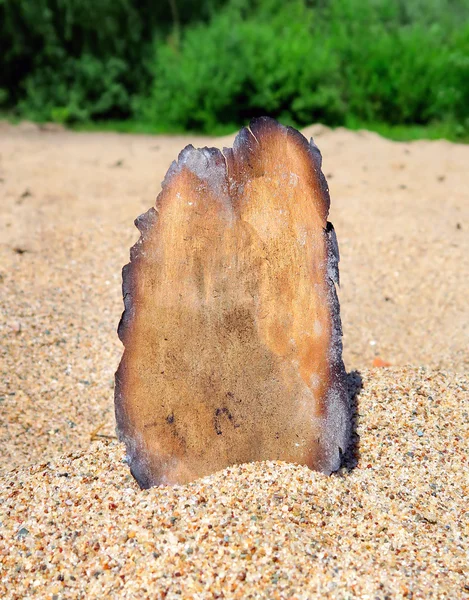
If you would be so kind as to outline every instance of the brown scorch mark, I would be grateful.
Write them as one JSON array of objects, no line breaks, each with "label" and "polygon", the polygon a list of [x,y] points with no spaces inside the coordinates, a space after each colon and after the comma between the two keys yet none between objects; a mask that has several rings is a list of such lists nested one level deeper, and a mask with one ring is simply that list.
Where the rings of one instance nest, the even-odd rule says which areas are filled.
[{"label": "brown scorch mark", "polygon": [[186,147],[169,169],[154,207],[135,221],[142,236],[131,250],[131,262],[123,268],[124,311],[118,333],[126,348],[116,376],[115,406],[119,437],[126,443],[130,468],[141,487],[187,482],[233,464],[268,459],[298,463],[328,473],[338,468],[350,434],[350,408],[342,359],[341,328],[335,285],[338,281],[338,249],[333,226],[327,222],[329,195],[318,148],[293,129],[282,126],[270,118],[255,119],[238,134],[232,149]]}]

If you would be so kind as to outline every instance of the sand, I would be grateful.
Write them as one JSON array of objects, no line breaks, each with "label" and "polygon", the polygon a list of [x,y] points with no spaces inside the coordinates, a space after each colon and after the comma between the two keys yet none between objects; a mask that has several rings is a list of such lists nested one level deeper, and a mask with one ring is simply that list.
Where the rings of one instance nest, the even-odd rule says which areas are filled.
[{"label": "sand", "polygon": [[[469,598],[468,446],[469,436],[469,295],[469,146],[438,142],[392,143],[373,134],[311,126],[304,133],[313,134],[322,152],[332,198],[331,216],[341,246],[341,301],[346,368],[358,371],[363,382],[358,401],[356,457],[330,478],[290,464],[264,463],[233,467],[187,486],[140,491],[123,463],[124,449],[114,438],[113,375],[123,349],[114,332],[122,310],[120,271],[138,234],[132,220],[152,205],[167,167],[185,144],[226,146],[234,138],[156,137],[41,130],[33,125],[0,127],[0,598],[186,597],[191,598]],[[388,368],[371,368],[378,358],[393,365]]]}]

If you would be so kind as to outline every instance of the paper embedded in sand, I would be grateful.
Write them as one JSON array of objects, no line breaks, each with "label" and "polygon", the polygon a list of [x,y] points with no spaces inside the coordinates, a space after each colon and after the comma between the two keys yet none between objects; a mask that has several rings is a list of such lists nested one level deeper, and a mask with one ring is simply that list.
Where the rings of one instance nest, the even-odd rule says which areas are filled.
[{"label": "paper embedded in sand", "polygon": [[335,285],[338,281],[338,248],[334,230],[327,220],[329,196],[318,149],[293,128],[287,128],[268,118],[256,119],[238,134],[232,149],[186,147],[168,171],[155,206],[135,221],[142,235],[131,251],[131,262],[123,268],[124,311],[118,331],[125,349],[116,377],[115,403],[118,434],[126,445],[131,471],[141,486],[184,483],[236,463],[270,459],[300,463],[329,474],[340,466],[340,453],[347,447],[350,430],[350,415],[342,353],[340,317]]}]

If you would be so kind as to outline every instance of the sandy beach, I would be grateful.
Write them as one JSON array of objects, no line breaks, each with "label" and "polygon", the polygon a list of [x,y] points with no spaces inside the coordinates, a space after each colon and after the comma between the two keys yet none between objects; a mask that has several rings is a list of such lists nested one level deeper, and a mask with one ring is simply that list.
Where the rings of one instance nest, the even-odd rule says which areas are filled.
[{"label": "sandy beach", "polygon": [[213,139],[191,136],[147,136],[71,132],[25,124],[16,127],[0,122],[0,597],[5,598],[307,598],[469,598],[469,483],[467,457],[469,438],[469,147],[444,141],[395,143],[368,132],[353,132],[314,125],[302,131],[320,147],[332,200],[330,218],[336,230],[341,253],[340,291],[345,366],[363,386],[357,396],[356,451],[341,471],[328,477],[295,465],[269,462],[235,466],[185,486],[140,491],[123,460],[125,452],[114,436],[113,377],[123,350],[115,332],[122,311],[121,270],[139,234],[132,221],[153,204],[166,170],[184,145],[228,147],[235,136]]}]

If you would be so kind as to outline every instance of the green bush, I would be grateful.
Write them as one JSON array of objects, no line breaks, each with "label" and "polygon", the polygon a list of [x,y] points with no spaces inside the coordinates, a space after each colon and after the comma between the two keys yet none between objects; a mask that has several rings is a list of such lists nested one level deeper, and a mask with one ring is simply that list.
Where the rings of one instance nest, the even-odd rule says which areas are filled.
[{"label": "green bush", "polygon": [[429,1],[422,5],[416,1],[406,3],[379,1],[372,3],[361,3],[354,0],[338,0],[331,3],[327,16],[327,25],[323,31],[334,39],[334,48],[340,58],[340,79],[342,83],[342,97],[347,104],[347,113],[365,121],[381,121],[393,124],[414,123],[421,124],[440,119],[460,119],[469,117],[467,102],[469,71],[467,46],[469,28],[464,31],[458,24],[457,13],[451,11],[451,3],[443,1]]},{"label": "green bush", "polygon": [[126,64],[122,59],[116,58],[97,59],[91,55],[84,55],[78,59],[67,57],[63,60],[60,71],[48,66],[30,74],[24,81],[26,97],[18,103],[19,111],[28,114],[32,114],[39,120],[51,120],[63,123],[81,121],[114,115],[123,117],[130,114],[130,99],[129,92],[123,81],[125,76]]},{"label": "green bush", "polygon": [[173,129],[195,129],[210,132],[224,125],[241,123],[251,116],[268,113],[290,123],[303,124],[319,121],[334,125],[344,124],[353,119],[366,122],[409,123],[425,124],[437,120],[456,120],[468,126],[469,109],[468,27],[463,28],[454,2],[444,1],[401,3],[394,0],[331,0],[309,6],[302,0],[288,2],[271,0],[257,3],[250,9],[240,0],[233,1],[207,24],[189,27],[184,31],[180,47],[176,49],[163,41],[155,45],[152,73],[153,82],[150,95],[135,104],[136,114],[158,126]]},{"label": "green bush", "polygon": [[[147,60],[150,56],[154,40],[160,36],[167,38],[170,31],[176,31],[192,18],[207,19],[222,0],[175,0],[171,2],[120,0],[0,0],[0,89],[8,90],[8,95],[2,93],[0,100],[20,115],[39,120],[57,119],[63,122],[126,118],[132,115],[131,100],[136,95],[144,95],[150,87],[151,77]],[[179,6],[179,14],[174,14],[171,6]]]},{"label": "green bush", "polygon": [[338,93],[338,64],[329,40],[317,41],[314,24],[315,14],[304,6],[303,2],[292,2],[286,6],[279,6],[275,14],[267,18],[263,10],[243,19],[238,3],[233,3],[208,23],[187,28],[184,32],[180,48],[175,48],[165,43],[156,44],[154,52],[153,82],[150,96],[139,101],[136,105],[137,116],[153,123],[173,129],[193,129],[213,131],[226,125],[235,126],[253,116],[268,114],[281,117],[286,122],[306,121],[312,113],[325,122],[335,121],[345,117],[345,108]]},{"label": "green bush", "polygon": [[301,125],[319,121],[333,126],[354,123],[380,123],[384,125],[452,123],[459,134],[469,134],[469,5],[467,0],[241,0],[168,0],[163,2],[115,0],[0,0],[0,109],[14,109],[18,116],[69,123],[102,120],[134,119],[154,129],[171,131],[194,130],[213,132],[233,129],[254,116],[269,114],[287,123]]}]

